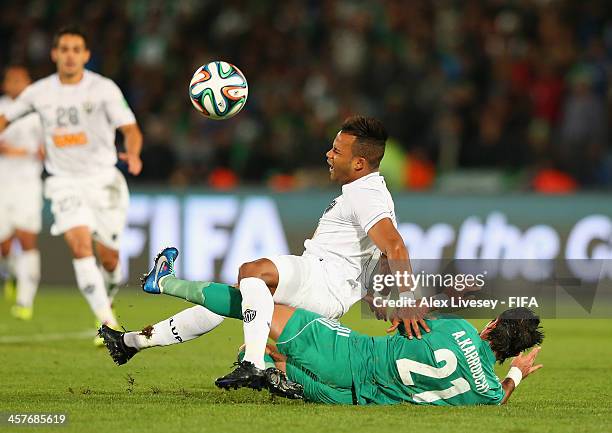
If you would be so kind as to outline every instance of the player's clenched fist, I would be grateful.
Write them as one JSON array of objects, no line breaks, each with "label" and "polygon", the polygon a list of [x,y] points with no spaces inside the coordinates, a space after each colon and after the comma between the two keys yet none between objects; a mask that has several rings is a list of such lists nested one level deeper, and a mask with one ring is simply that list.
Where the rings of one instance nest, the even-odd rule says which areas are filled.
[{"label": "player's clenched fist", "polygon": [[126,162],[128,167],[128,172],[135,176],[139,175],[142,170],[142,161],[139,156],[135,154],[123,153],[118,154],[119,159]]}]

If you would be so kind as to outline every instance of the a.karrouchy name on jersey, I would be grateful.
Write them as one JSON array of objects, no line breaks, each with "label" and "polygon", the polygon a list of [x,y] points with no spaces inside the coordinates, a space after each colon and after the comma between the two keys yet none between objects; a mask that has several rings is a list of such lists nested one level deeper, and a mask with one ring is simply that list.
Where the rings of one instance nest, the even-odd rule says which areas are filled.
[{"label": "a.karrouchy name on jersey", "polygon": [[112,169],[117,160],[115,145],[115,131],[118,127],[135,123],[135,117],[117,85],[111,80],[91,71],[86,70],[81,80],[76,84],[62,84],[57,73],[35,82],[23,91],[14,104],[7,108],[5,115],[9,121],[13,121],[35,110],[41,117],[44,132],[46,156],[45,167],[49,173],[55,175],[93,175]]},{"label": "a.karrouchy name on jersey", "polygon": [[378,222],[385,218],[389,218],[397,226],[393,200],[386,186],[384,179],[377,171],[342,186],[342,194],[331,202],[320,219],[318,226],[312,238],[304,242],[305,254],[310,254],[328,260],[338,262],[345,274],[346,279],[354,281],[355,302],[361,298],[361,294],[364,268],[369,264],[373,255],[379,250],[368,236],[368,231]]},{"label": "a.karrouchy name on jersey", "polygon": [[[365,401],[374,401],[380,403],[390,403],[409,402],[419,404],[446,405],[455,405],[500,404],[504,395],[502,386],[494,371],[496,359],[488,341],[481,339],[475,328],[464,319],[448,316],[440,316],[435,320],[427,320],[431,332],[423,334],[422,339],[409,339],[399,333],[391,337],[374,337],[370,346],[359,351],[368,353],[369,358],[381,359],[385,362],[374,363],[374,369],[365,361],[356,361],[351,364],[359,399]],[[366,359],[366,356],[351,356],[351,360]]]},{"label": "a.karrouchy name on jersey", "polygon": [[[25,150],[28,155],[17,157],[12,157],[0,155],[0,178],[3,183],[9,182],[40,181],[40,177],[42,169],[42,164],[38,155],[38,149],[43,143],[43,133],[40,118],[36,113],[31,113],[10,124],[0,135],[0,142],[9,146]],[[0,114],[4,114],[14,101],[6,95],[0,98]]]}]

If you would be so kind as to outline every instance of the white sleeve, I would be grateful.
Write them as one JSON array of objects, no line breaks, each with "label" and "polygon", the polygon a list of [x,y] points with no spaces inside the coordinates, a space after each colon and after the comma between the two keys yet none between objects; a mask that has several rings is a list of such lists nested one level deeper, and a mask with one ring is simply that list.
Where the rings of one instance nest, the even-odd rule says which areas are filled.
[{"label": "white sleeve", "polygon": [[342,191],[347,200],[358,223],[366,233],[378,222],[384,218],[388,218],[392,219],[392,212],[382,191],[372,188],[347,188]]},{"label": "white sleeve", "polygon": [[32,86],[29,86],[13,101],[4,109],[2,113],[9,122],[12,122],[34,111],[33,101],[34,99],[34,91],[32,90]]},{"label": "white sleeve", "polygon": [[109,80],[105,90],[104,98],[106,112],[112,124],[116,129],[125,125],[137,123],[134,115],[118,86],[113,82]]}]

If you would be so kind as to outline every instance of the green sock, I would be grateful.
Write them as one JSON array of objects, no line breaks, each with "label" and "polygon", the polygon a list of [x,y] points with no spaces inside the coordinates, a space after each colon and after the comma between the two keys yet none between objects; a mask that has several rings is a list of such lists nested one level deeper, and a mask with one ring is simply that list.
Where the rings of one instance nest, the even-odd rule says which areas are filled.
[{"label": "green sock", "polygon": [[174,296],[205,307],[211,311],[222,316],[243,320],[241,305],[242,297],[239,290],[229,285],[215,282],[188,281],[179,279],[173,276],[167,276],[162,282],[162,289],[164,294]]}]

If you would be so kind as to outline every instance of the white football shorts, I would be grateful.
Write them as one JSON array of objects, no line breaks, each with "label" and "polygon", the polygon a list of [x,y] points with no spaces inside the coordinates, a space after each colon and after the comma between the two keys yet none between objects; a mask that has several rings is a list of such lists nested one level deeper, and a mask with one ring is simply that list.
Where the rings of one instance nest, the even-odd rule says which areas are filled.
[{"label": "white football shorts", "polygon": [[118,169],[114,168],[110,172],[103,175],[87,177],[57,176],[50,176],[45,181],[45,197],[51,201],[51,208],[54,218],[51,228],[51,235],[60,235],[75,227],[86,226],[90,228],[94,239],[109,248],[119,250],[122,233],[125,227],[129,200],[129,193],[125,179]]},{"label": "white football shorts", "polygon": [[342,264],[337,261],[332,261],[311,255],[296,256],[292,255],[268,257],[276,266],[279,274],[279,281],[278,286],[273,296],[275,303],[281,304],[303,309],[320,314],[325,317],[335,319],[345,314],[352,305],[362,298],[362,285],[352,279],[348,278]]},{"label": "white football shorts", "polygon": [[30,181],[8,182],[4,183],[0,195],[0,241],[3,241],[12,236],[17,229],[33,233],[38,233],[41,231],[43,202],[42,191],[42,181],[36,177]]}]

